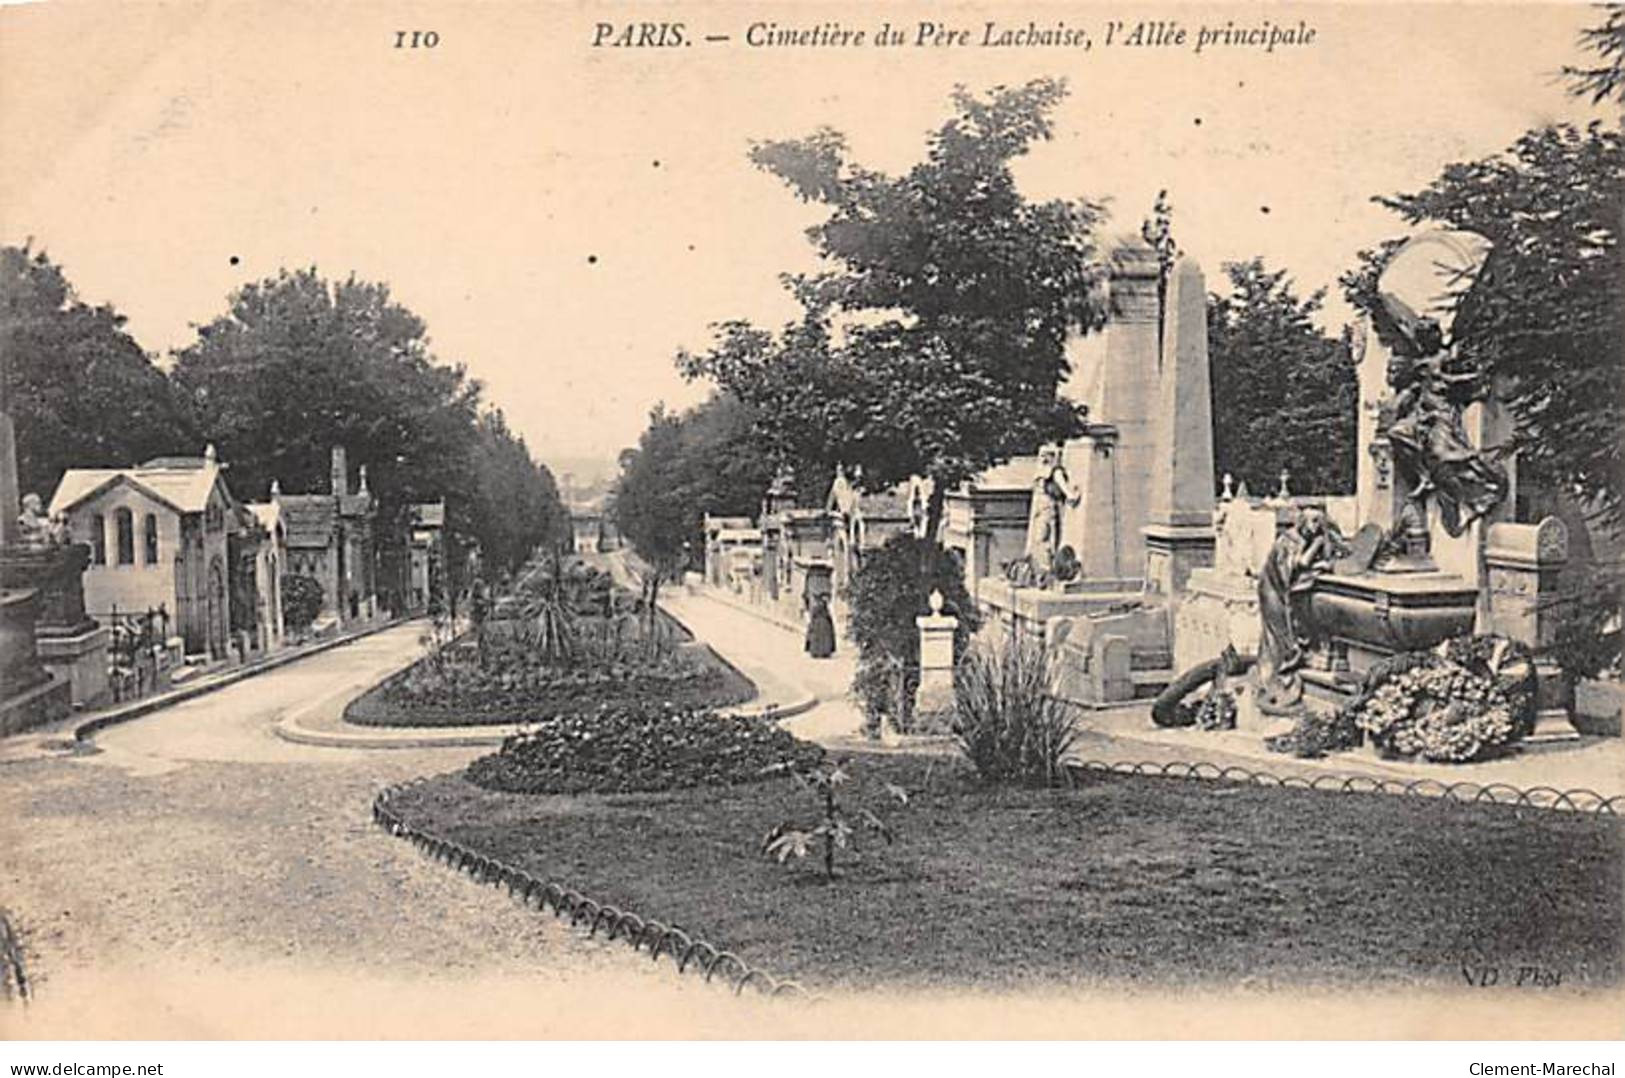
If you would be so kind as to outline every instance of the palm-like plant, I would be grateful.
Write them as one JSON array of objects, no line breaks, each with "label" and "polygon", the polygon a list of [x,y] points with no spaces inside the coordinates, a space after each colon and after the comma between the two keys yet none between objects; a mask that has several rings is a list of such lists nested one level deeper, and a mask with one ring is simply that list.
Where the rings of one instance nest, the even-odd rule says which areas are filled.
[{"label": "palm-like plant", "polygon": [[[851,780],[846,761],[809,768],[782,761],[763,769],[764,774],[789,774],[801,787],[818,797],[821,811],[818,820],[808,827],[782,823],[769,831],[762,841],[761,852],[784,865],[792,857],[805,858],[817,847],[821,848],[826,881],[834,879],[836,851],[852,848],[859,829],[878,833],[888,845],[895,840],[895,833],[873,810],[861,806],[851,809],[842,802],[837,792]],[[885,783],[885,793],[901,804],[907,804],[911,796],[904,788],[892,783]]]}]

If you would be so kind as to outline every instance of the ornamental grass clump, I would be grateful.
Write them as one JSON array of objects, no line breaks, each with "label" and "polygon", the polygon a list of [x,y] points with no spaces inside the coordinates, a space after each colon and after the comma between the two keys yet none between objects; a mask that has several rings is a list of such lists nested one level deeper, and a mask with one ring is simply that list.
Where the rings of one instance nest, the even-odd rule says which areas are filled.
[{"label": "ornamental grass clump", "polygon": [[499,752],[474,761],[467,770],[469,780],[486,789],[512,793],[628,793],[748,783],[763,780],[774,765],[814,768],[823,760],[823,750],[766,721],[718,714],[714,711],[665,705],[617,706],[557,715],[505,740]]},{"label": "ornamental grass clump", "polygon": [[1055,653],[1039,641],[1019,634],[997,641],[979,640],[973,644],[955,671],[956,709],[952,727],[960,748],[985,781],[1055,786],[1064,774],[1064,760],[1080,733],[1073,709],[1053,694],[1058,666]]}]

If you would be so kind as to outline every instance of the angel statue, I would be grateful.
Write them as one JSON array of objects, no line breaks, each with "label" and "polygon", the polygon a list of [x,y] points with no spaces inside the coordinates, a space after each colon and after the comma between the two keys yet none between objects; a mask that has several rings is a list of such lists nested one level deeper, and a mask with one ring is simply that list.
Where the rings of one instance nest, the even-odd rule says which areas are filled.
[{"label": "angel statue", "polygon": [[[1509,484],[1505,470],[1493,454],[1471,444],[1463,420],[1464,407],[1488,394],[1483,372],[1453,348],[1457,308],[1481,270],[1490,249],[1489,241],[1471,232],[1438,230],[1415,236],[1394,253],[1377,284],[1379,301],[1371,311],[1373,327],[1392,353],[1386,379],[1394,392],[1382,411],[1399,481],[1405,484],[1409,516],[1426,518],[1425,505],[1430,496],[1439,507],[1441,524],[1455,537],[1493,510],[1507,495]],[[1448,338],[1443,327],[1447,320],[1452,328]]]}]

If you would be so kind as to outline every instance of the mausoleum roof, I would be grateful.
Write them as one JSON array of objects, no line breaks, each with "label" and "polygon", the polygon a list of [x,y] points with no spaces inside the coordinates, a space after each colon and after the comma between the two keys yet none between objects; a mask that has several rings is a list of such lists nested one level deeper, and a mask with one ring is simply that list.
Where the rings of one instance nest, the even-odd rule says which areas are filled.
[{"label": "mausoleum roof", "polygon": [[284,521],[288,546],[293,547],[325,547],[330,544],[335,530],[337,511],[336,499],[331,495],[281,495],[278,499]]},{"label": "mausoleum roof", "polygon": [[[203,512],[219,474],[219,465],[196,458],[158,458],[138,467],[125,469],[70,469],[66,471],[50,503],[50,513],[66,511],[123,480],[179,513]],[[197,466],[180,466],[163,463],[167,461],[189,461]]]}]

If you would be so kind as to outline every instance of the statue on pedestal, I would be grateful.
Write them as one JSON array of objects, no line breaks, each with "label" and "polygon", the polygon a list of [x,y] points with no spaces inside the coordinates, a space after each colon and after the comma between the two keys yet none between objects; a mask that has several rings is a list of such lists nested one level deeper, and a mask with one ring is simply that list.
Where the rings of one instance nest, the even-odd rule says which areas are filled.
[{"label": "statue on pedestal", "polygon": [[1386,379],[1394,393],[1379,408],[1379,428],[1389,440],[1397,481],[1405,491],[1406,504],[1393,540],[1409,556],[1418,556],[1418,521],[1425,521],[1428,499],[1438,505],[1441,524],[1451,536],[1459,536],[1502,502],[1510,489],[1506,471],[1491,451],[1472,445],[1462,415],[1469,404],[1488,395],[1483,371],[1456,352],[1440,321],[1446,316],[1454,322],[1456,303],[1472,284],[1489,253],[1489,242],[1473,233],[1440,231],[1418,235],[1397,251],[1377,284],[1379,301],[1370,312],[1375,330],[1392,352]]},{"label": "statue on pedestal", "polygon": [[41,497],[35,493],[29,493],[22,498],[21,512],[17,519],[17,546],[29,549],[43,549],[59,545],[66,541],[64,533],[65,520],[52,520],[44,514]]},{"label": "statue on pedestal", "polygon": [[84,544],[73,544],[65,514],[46,517],[40,496],[32,492],[21,499],[21,511],[15,519],[15,533],[13,541],[0,550],[0,585],[9,588],[29,588],[39,591],[38,628],[43,635],[60,635],[84,632],[93,625],[84,608],[82,574],[89,560],[89,549]]},{"label": "statue on pedestal", "polygon": [[1078,563],[1074,551],[1061,545],[1062,506],[1077,506],[1081,499],[1062,463],[1060,447],[1048,446],[1040,450],[1038,466],[1034,475],[1024,556],[1006,565],[1006,576],[1017,586],[1046,587],[1069,580],[1077,575]]}]

